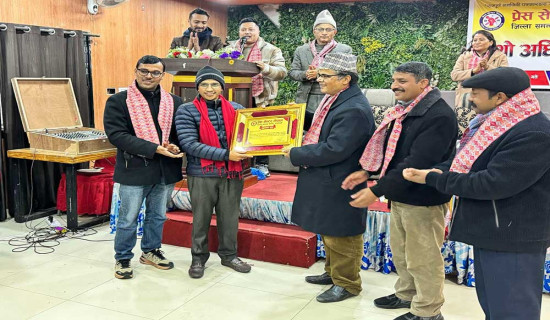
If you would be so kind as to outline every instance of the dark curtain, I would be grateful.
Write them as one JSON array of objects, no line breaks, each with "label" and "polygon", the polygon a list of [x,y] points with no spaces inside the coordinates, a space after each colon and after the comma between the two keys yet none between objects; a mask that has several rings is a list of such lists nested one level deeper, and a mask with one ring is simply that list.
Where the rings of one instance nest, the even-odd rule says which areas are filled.
[{"label": "dark curtain", "polygon": [[[30,147],[21,120],[10,79],[17,77],[42,77],[71,78],[80,113],[84,126],[89,126],[92,114],[88,98],[88,89],[84,49],[85,37],[81,31],[72,32],[71,36],[65,35],[63,29],[53,29],[56,33],[41,32],[41,29],[52,29],[47,27],[30,26],[26,31],[16,29],[16,24],[0,23],[0,90],[4,128],[2,135],[6,150]],[[5,157],[5,149],[2,154],[7,170],[2,169],[2,183],[6,190],[7,206],[12,216],[14,211],[13,195],[17,174],[23,178],[21,182],[27,190],[30,195],[31,183],[31,177],[33,186],[32,207],[33,211],[54,207],[56,203],[56,195],[62,169],[61,165],[53,163],[36,161],[33,165],[31,174],[31,162],[27,160],[27,167],[22,169],[20,173],[11,172],[12,160]],[[6,218],[5,213],[3,219],[0,211],[0,221]],[[3,32],[1,26],[7,25]],[[44,106],[46,113],[48,106]]]}]

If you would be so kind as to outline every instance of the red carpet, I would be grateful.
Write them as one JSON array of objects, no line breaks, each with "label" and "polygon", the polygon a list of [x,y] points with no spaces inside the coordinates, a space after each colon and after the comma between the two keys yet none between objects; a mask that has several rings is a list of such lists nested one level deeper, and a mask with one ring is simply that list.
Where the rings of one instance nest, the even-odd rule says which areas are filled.
[{"label": "red carpet", "polygon": [[260,181],[256,184],[244,190],[242,197],[271,200],[275,200],[287,202],[291,202],[293,201],[296,188],[297,174],[271,173],[270,177],[264,180]]},{"label": "red carpet", "polygon": [[[315,234],[306,231],[296,226],[243,219],[239,219],[238,244],[238,256],[257,260],[309,268],[316,260],[316,244],[317,238]],[[187,211],[174,211],[167,213],[167,220],[164,226],[163,243],[191,248],[192,213]],[[218,242],[216,221],[213,216],[209,236],[209,251],[217,252]]]}]

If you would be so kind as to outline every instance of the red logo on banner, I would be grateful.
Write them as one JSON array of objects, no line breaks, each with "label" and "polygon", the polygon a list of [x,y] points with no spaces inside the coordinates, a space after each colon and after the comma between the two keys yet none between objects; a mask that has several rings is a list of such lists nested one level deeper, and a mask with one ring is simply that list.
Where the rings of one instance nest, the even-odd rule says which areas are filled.
[{"label": "red logo on banner", "polygon": [[526,71],[528,70],[524,71],[527,73],[531,81],[531,85],[540,86],[547,86],[550,84],[546,72],[542,70],[532,71]]}]

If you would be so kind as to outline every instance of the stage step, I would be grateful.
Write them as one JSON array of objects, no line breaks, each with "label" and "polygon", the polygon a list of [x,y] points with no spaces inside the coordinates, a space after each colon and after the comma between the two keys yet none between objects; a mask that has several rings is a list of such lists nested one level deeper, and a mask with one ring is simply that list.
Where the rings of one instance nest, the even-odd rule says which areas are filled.
[{"label": "stage step", "polygon": [[[308,268],[316,261],[316,246],[317,238],[315,234],[304,230],[297,226],[243,219],[239,219],[238,244],[238,257]],[[163,243],[173,245],[191,248],[192,213],[188,211],[173,211],[167,213],[167,220],[164,225]],[[209,250],[216,253],[218,245],[217,228],[215,217],[213,215],[209,236]]]}]

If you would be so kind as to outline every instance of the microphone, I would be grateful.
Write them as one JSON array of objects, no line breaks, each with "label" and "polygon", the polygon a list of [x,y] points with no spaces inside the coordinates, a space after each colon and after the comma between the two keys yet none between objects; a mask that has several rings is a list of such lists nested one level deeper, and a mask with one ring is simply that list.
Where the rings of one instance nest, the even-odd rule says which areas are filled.
[{"label": "microphone", "polygon": [[244,47],[248,38],[249,38],[248,36],[244,36],[240,38],[240,48],[241,50],[239,51],[243,52],[244,51]]}]

